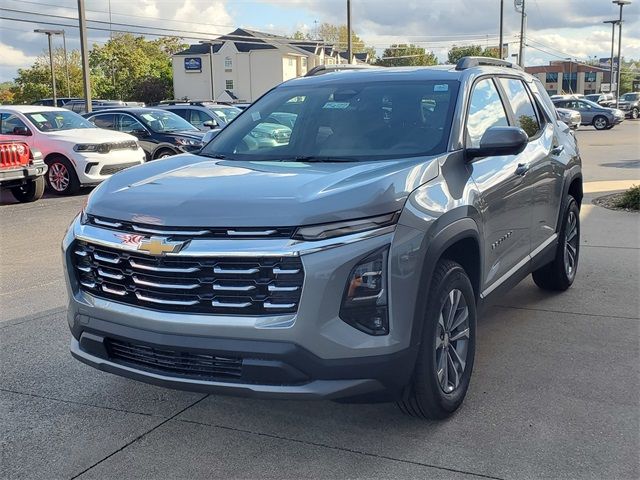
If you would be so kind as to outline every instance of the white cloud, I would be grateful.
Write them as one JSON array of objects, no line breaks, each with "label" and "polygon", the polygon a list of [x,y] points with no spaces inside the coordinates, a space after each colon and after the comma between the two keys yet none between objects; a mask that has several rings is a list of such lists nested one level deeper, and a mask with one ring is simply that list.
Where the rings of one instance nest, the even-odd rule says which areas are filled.
[{"label": "white cloud", "polygon": [[28,55],[24,52],[10,45],[0,42],[0,51],[3,53],[0,57],[0,67],[10,67],[21,68],[30,66],[35,61],[37,57]]}]

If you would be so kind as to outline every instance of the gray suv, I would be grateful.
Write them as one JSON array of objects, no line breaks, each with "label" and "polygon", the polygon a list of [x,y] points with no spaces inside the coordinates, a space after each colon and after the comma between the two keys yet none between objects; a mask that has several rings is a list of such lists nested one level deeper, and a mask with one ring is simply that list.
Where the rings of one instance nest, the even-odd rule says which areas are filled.
[{"label": "gray suv", "polygon": [[[294,79],[272,89],[223,130],[197,154],[179,155],[120,172],[95,189],[63,240],[63,254],[69,294],[68,320],[72,333],[71,354],[79,360],[98,369],[153,384],[187,390],[290,399],[324,398],[345,401],[396,401],[406,413],[423,418],[445,418],[459,407],[468,389],[474,362],[477,317],[482,308],[531,273],[539,288],[560,291],[569,288],[575,278],[579,254],[579,210],[582,197],[581,161],[573,133],[558,117],[540,81],[504,61],[466,57],[455,66],[358,70]],[[281,142],[256,143],[251,136],[280,111],[296,115],[290,134]]]}]

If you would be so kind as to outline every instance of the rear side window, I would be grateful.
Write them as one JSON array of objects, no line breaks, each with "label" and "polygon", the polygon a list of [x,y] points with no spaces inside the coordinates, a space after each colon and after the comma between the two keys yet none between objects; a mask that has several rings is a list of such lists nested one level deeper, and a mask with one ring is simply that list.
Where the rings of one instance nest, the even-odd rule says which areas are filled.
[{"label": "rear side window", "polygon": [[115,123],[115,114],[103,114],[101,115],[97,115],[91,118],[90,120],[96,127],[114,130],[116,128]]},{"label": "rear side window", "polygon": [[539,133],[541,129],[534,105],[530,96],[525,86],[521,80],[510,78],[500,78],[499,80],[506,93],[513,112],[515,116],[516,124],[525,131],[530,138],[534,137]]},{"label": "rear side window", "polygon": [[1,114],[0,127],[0,134],[5,134],[12,135],[18,129],[23,128],[27,128],[24,122],[15,115],[7,113]]},{"label": "rear side window", "polygon": [[467,148],[478,148],[482,136],[488,128],[496,126],[508,126],[508,119],[503,105],[495,85],[491,79],[485,79],[476,83],[472,94],[471,95],[467,123]]}]

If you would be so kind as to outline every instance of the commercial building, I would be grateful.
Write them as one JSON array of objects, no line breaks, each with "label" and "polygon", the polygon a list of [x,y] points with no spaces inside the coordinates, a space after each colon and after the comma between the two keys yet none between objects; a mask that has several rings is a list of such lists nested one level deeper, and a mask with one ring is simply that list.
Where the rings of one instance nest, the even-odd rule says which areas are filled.
[{"label": "commercial building", "polygon": [[549,95],[577,93],[580,94],[590,94],[608,91],[610,72],[605,68],[595,65],[591,65],[579,64],[575,62],[562,60],[563,61],[551,61],[549,65],[545,66],[533,66],[524,68],[527,72],[538,77],[545,87]]},{"label": "commercial building", "polygon": [[[334,47],[315,40],[296,40],[261,32],[239,28],[232,32],[206,43],[192,45],[187,49],[172,56],[174,89],[174,98],[197,100],[211,99],[228,102],[252,102],[273,87],[282,82],[303,75],[312,68],[321,64],[347,63],[347,55]],[[353,59],[354,64],[368,61],[367,54],[356,54]]]}]

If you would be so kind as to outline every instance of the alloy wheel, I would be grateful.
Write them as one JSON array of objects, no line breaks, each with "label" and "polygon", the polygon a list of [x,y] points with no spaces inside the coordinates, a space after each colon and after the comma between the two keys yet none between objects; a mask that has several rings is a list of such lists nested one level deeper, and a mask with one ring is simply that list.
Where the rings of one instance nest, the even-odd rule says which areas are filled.
[{"label": "alloy wheel", "polygon": [[67,168],[64,164],[60,163],[51,163],[48,174],[49,182],[53,189],[59,192],[63,192],[68,188],[70,181],[70,176],[69,172]]},{"label": "alloy wheel", "polygon": [[603,118],[598,118],[594,121],[594,125],[596,129],[605,129],[607,126],[607,121]]},{"label": "alloy wheel", "polygon": [[568,278],[572,279],[575,275],[578,256],[578,244],[579,240],[578,231],[578,219],[574,211],[570,211],[567,218],[567,224],[565,230],[565,246],[564,257],[565,271]]},{"label": "alloy wheel", "polygon": [[469,310],[462,291],[458,289],[453,289],[448,294],[441,308],[437,326],[435,348],[437,377],[440,387],[445,393],[450,394],[460,385],[466,366],[470,332],[469,327]]},{"label": "alloy wheel", "polygon": [[639,115],[639,110],[636,108],[635,107],[632,111],[632,115],[631,115],[633,119],[637,119]]}]

